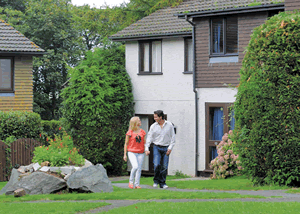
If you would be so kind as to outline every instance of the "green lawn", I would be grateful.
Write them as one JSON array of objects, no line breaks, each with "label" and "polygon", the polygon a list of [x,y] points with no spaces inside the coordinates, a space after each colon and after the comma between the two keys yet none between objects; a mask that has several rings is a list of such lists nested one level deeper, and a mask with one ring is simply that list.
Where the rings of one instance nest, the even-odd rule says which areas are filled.
[{"label": "green lawn", "polygon": [[149,202],[147,203],[141,203],[125,207],[117,208],[107,212],[107,214],[120,214],[118,213],[127,214],[162,214],[160,213],[169,214],[173,214],[192,213],[199,214],[197,213],[206,214],[216,214],[214,213],[231,214],[235,213],[244,214],[265,214],[269,213],[276,214],[280,214],[299,213],[300,203],[296,202],[232,202],[184,202],[186,203],[179,202],[175,203],[169,202]]},{"label": "green lawn", "polygon": [[8,183],[6,182],[0,182],[0,190]]},{"label": "green lawn", "polygon": [[81,212],[87,211],[93,209],[104,206],[109,205],[109,203],[105,203],[77,202],[54,202],[52,203],[0,203],[0,213],[18,214],[23,213],[28,213],[32,214],[34,213],[39,214],[43,213],[44,214],[54,214],[52,213],[59,214],[65,214]]},{"label": "green lawn", "polygon": [[238,198],[265,198],[260,196],[252,196],[242,195],[234,193],[221,193],[199,192],[176,192],[168,190],[156,189],[158,190],[144,189],[126,189],[115,187],[113,193],[82,193],[78,194],[74,193],[66,194],[62,194],[32,195],[28,195],[18,198],[11,196],[0,195],[0,202],[18,202],[27,201],[50,200],[103,200],[120,200],[153,199],[205,199]]},{"label": "green lawn", "polygon": [[[175,187],[181,189],[197,189],[202,190],[200,189],[217,190],[270,190],[285,189],[289,189],[289,187],[285,186],[253,186],[251,180],[247,179],[248,178],[242,176],[240,177],[234,177],[226,179],[212,180],[196,180],[186,181],[188,180],[180,181],[173,181],[171,180],[175,178],[171,176],[167,176],[167,180],[166,182],[169,187]],[[149,185],[153,185],[153,177],[142,177],[140,183],[142,184]],[[124,181],[120,181],[114,183],[127,183],[130,181],[126,180]]]}]

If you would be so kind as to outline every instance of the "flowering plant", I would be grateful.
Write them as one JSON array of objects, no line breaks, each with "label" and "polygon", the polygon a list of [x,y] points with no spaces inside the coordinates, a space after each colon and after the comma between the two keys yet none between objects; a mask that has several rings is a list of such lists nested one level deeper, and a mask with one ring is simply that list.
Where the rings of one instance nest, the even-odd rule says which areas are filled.
[{"label": "flowering plant", "polygon": [[84,160],[83,156],[79,154],[79,150],[73,146],[73,142],[71,136],[69,136],[64,130],[61,138],[55,135],[54,139],[49,141],[49,146],[42,146],[36,147],[33,153],[34,153],[34,158],[33,156],[32,162],[37,162],[40,164],[45,161],[49,161],[50,165],[53,166],[77,165],[79,166],[84,165]]},{"label": "flowering plant", "polygon": [[210,177],[213,179],[227,178],[228,177],[241,174],[240,173],[242,169],[243,170],[241,163],[239,159],[239,155],[236,155],[235,148],[235,144],[237,144],[230,139],[230,135],[232,134],[232,130],[230,130],[228,134],[226,132],[224,135],[221,142],[217,145],[217,151],[218,155],[215,159],[211,161],[210,166],[213,170],[213,175]]}]

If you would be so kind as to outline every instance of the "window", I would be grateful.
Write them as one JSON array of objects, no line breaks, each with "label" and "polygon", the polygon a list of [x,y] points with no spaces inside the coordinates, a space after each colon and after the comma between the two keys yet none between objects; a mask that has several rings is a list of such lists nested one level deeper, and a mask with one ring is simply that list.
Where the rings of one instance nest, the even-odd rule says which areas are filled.
[{"label": "window", "polygon": [[0,92],[13,92],[13,58],[0,58]]},{"label": "window", "polygon": [[223,18],[217,18],[211,19],[211,54],[212,56],[233,55],[237,55],[238,51],[238,28],[237,17],[227,17]]},{"label": "window", "polygon": [[162,64],[162,42],[160,41],[147,41],[145,42],[141,42],[139,43],[139,47],[140,51],[139,52],[139,73],[142,74],[157,74],[162,72],[162,68],[161,70]]},{"label": "window", "polygon": [[184,73],[192,73],[193,71],[193,65],[194,67],[193,60],[193,43],[192,38],[186,38],[185,41],[185,48],[184,46],[185,50],[185,69]]}]

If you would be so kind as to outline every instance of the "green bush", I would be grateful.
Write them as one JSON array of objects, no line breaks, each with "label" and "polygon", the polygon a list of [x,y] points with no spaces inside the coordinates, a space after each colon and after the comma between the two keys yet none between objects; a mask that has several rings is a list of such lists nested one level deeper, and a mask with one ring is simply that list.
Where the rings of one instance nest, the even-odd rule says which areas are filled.
[{"label": "green bush", "polygon": [[271,18],[264,24],[254,30],[249,43],[240,73],[240,83],[238,89],[237,98],[234,105],[236,122],[235,133],[236,131],[236,139],[240,155],[245,168],[256,184],[268,183],[269,184],[274,183],[282,185],[286,185],[299,186],[300,182],[299,178],[300,163],[299,159],[300,147],[300,103],[299,90],[300,80],[299,76],[300,72],[300,14],[299,13],[281,13]]},{"label": "green bush", "polygon": [[72,138],[64,131],[62,131],[62,138],[59,138],[61,137],[55,135],[54,139],[49,141],[50,146],[43,146],[35,147],[34,154],[34,156],[32,160],[33,163],[37,162],[40,164],[45,161],[49,161],[50,165],[52,166],[56,166],[75,165],[80,166],[84,165],[84,158],[79,154],[79,150],[74,147],[73,144]]},{"label": "green bush", "polygon": [[41,124],[43,128],[43,134],[46,138],[47,137],[51,139],[54,139],[55,137],[55,135],[59,135],[61,133],[60,130],[62,126],[61,127],[61,122],[56,120],[46,121],[48,120],[43,120],[42,119]]},{"label": "green bush", "polygon": [[64,99],[64,107],[63,112],[68,132],[72,135],[75,144],[86,159],[90,160],[93,164],[101,163],[106,169],[108,174],[113,175],[120,175],[126,166],[122,158],[124,141],[126,132],[128,128],[128,122],[133,114],[133,99],[131,81],[125,69],[125,55],[124,46],[116,46],[115,44],[108,47],[98,48],[92,52],[88,52],[87,55],[80,65],[70,70],[70,77],[69,86],[65,88],[62,94]]},{"label": "green bush", "polygon": [[0,139],[4,141],[8,138],[8,137],[13,136],[18,139],[21,138],[38,138],[42,131],[41,124],[41,119],[39,114],[31,112],[23,111],[7,111],[9,112],[0,111]]}]

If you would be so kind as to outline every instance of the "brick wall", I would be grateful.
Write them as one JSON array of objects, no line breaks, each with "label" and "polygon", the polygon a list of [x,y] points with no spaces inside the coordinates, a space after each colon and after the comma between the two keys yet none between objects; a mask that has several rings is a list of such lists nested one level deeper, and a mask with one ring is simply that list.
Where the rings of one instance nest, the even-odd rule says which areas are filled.
[{"label": "brick wall", "polygon": [[252,33],[254,28],[264,23],[267,18],[268,14],[267,12],[261,12],[257,13],[240,14],[238,17],[238,22],[239,54],[239,58],[238,62],[234,63],[209,63],[210,46],[209,43],[210,28],[209,24],[210,20],[209,18],[203,18],[196,20],[195,19],[196,25],[195,31],[196,35],[196,87],[199,88],[224,87],[224,83],[228,84],[232,84],[234,86],[239,83],[239,71],[242,65],[242,61],[245,54],[243,53],[250,40],[250,36]]},{"label": "brick wall", "polygon": [[14,58],[15,65],[14,70],[15,71],[14,76],[14,85],[15,91],[14,96],[0,96],[0,111],[19,110],[32,111],[33,109],[33,91],[32,62],[32,57],[30,56],[18,56]]}]

